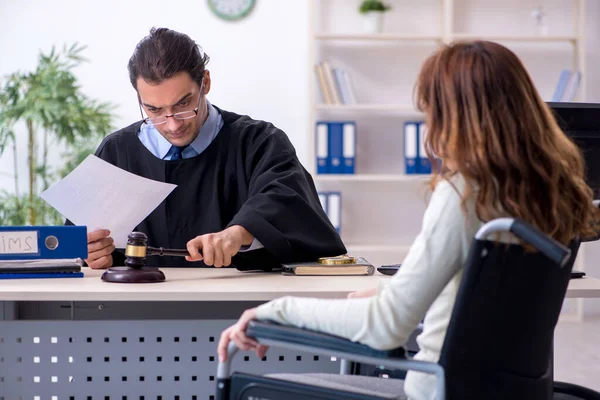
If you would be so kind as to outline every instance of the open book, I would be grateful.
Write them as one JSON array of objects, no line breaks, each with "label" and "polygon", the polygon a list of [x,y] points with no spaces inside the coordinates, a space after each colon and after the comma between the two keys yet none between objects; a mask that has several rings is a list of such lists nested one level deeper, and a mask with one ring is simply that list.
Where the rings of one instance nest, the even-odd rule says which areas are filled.
[{"label": "open book", "polygon": [[365,258],[358,257],[355,263],[349,264],[329,265],[316,262],[309,262],[297,263],[283,264],[283,269],[282,274],[287,275],[301,275],[308,276],[312,275],[331,276],[337,276],[368,275],[372,275],[375,269],[373,265],[369,263]]}]

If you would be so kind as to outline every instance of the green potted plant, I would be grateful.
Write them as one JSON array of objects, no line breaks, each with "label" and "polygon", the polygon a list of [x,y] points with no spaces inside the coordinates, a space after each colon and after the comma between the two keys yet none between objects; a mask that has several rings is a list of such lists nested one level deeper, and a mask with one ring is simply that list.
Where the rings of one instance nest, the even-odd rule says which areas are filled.
[{"label": "green potted plant", "polygon": [[364,28],[366,32],[371,33],[379,33],[382,31],[383,23],[383,17],[385,12],[389,11],[391,7],[380,0],[363,0],[359,7],[359,13],[363,15],[364,21]]},{"label": "green potted plant", "polygon": [[[0,191],[0,225],[54,225],[63,223],[64,219],[37,195],[54,181],[67,174],[79,161],[92,152],[103,136],[111,131],[112,111],[113,105],[99,102],[86,96],[82,91],[73,70],[85,60],[80,53],[85,49],[75,44],[59,52],[53,47],[49,53],[40,53],[36,70],[29,72],[16,72],[0,80],[0,158],[7,150],[12,151],[14,166],[12,173],[1,171],[14,179],[14,192]],[[18,160],[22,157],[27,160],[27,184],[25,190],[20,186]],[[52,168],[49,162],[49,152],[61,148],[65,150],[62,155],[63,165]],[[28,143],[25,149],[17,148],[17,137],[24,137]]]}]

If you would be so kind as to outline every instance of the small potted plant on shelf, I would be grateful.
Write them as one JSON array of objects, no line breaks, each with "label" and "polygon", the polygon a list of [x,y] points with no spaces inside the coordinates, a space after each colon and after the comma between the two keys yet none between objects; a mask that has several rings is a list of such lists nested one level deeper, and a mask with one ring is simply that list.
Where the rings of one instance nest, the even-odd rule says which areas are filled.
[{"label": "small potted plant on shelf", "polygon": [[388,5],[384,4],[381,0],[363,0],[359,7],[359,13],[363,15],[364,21],[364,28],[366,32],[371,33],[379,33],[382,31],[383,23],[383,17],[385,12],[392,8]]}]

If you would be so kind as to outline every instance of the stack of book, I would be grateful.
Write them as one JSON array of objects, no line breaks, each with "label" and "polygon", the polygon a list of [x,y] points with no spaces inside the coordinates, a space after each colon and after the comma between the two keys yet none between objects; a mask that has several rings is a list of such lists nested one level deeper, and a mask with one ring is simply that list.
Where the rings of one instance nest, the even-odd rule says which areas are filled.
[{"label": "stack of book", "polygon": [[7,226],[0,228],[0,279],[49,278],[64,278],[83,277],[82,267],[87,256],[87,228],[83,226]]},{"label": "stack of book", "polygon": [[568,69],[561,70],[561,72],[552,100],[554,102],[571,102],[575,99],[579,86],[581,78],[581,73],[577,71],[572,71]]},{"label": "stack of book", "polygon": [[353,87],[348,72],[344,69],[340,67],[332,67],[331,63],[327,61],[323,61],[315,66],[319,99],[321,103],[335,105],[346,104],[356,104],[356,99]]},{"label": "stack of book", "polygon": [[285,275],[308,276],[342,276],[365,275],[373,275],[375,267],[363,257],[354,257],[346,255],[336,257],[326,257],[313,262],[303,262],[283,264],[283,269],[282,273]]},{"label": "stack of book", "polygon": [[81,270],[83,263],[83,259],[50,259],[52,260],[12,261],[0,260],[0,279],[15,279],[38,278],[60,278],[83,277],[83,273]]}]

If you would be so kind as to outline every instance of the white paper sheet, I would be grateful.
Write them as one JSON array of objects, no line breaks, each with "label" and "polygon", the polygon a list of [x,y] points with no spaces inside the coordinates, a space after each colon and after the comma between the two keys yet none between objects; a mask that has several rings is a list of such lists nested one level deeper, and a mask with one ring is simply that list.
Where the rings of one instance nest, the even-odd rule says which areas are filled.
[{"label": "white paper sheet", "polygon": [[176,185],[156,181],[133,174],[119,168],[91,154],[67,176],[44,191],[39,196],[64,216],[76,225],[83,225],[87,226],[88,233],[98,229],[109,229],[117,248],[125,248],[128,234],[143,220],[175,189]]}]

